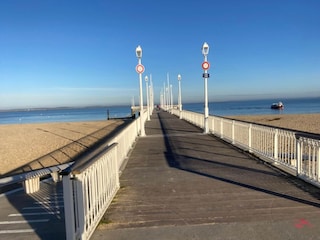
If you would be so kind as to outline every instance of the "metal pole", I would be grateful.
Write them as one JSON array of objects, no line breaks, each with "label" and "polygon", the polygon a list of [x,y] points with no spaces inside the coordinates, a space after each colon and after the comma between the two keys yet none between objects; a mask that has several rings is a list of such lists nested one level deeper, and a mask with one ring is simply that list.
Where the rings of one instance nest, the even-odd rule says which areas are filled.
[{"label": "metal pole", "polygon": [[204,104],[205,102],[204,111],[204,133],[206,134],[209,132],[208,123],[209,110],[208,107],[208,90],[207,83],[209,75],[208,73],[209,65],[208,61],[207,60],[207,56],[209,52],[209,45],[205,42],[203,45],[202,49],[202,53],[204,56],[204,62],[202,66],[204,70],[203,79],[204,77]]},{"label": "metal pole", "polygon": [[[139,73],[139,77],[140,93],[140,124],[141,132],[141,136],[145,136],[145,131],[143,117],[144,119],[143,114],[144,116],[143,109],[143,99],[142,82],[142,73]],[[139,64],[141,64],[141,59],[139,59]]]},{"label": "metal pole", "polygon": [[151,117],[153,111],[152,106],[152,88],[150,84],[149,84],[148,88],[149,86],[149,118],[150,120],[150,115]]},{"label": "metal pole", "polygon": [[168,109],[167,109],[170,113],[170,90],[169,77],[169,73],[167,73],[167,103]]},{"label": "metal pole", "polygon": [[[209,113],[208,106],[208,88],[207,83],[208,79],[206,76],[204,79],[204,96],[205,100],[204,113],[204,133],[207,134],[208,132],[208,117]],[[206,75],[207,77],[208,71],[209,70],[204,70],[205,77]],[[204,61],[207,62],[207,57],[205,54],[204,59]]]},{"label": "metal pole", "polygon": [[178,74],[178,78],[179,90],[178,88],[179,94],[178,100],[179,110],[179,118],[182,119],[182,104],[181,100],[182,102],[181,97],[181,76],[182,75]]},{"label": "metal pole", "polygon": [[173,110],[173,97],[172,88],[172,84],[170,84],[170,102],[171,114]]},{"label": "metal pole", "polygon": [[147,120],[150,121],[150,114],[149,103],[149,99],[148,84],[148,78],[146,75],[145,79],[146,83],[146,91],[147,105]]},{"label": "metal pole", "polygon": [[138,66],[136,66],[141,68],[136,70],[139,74],[139,78],[140,96],[140,130],[141,128],[140,136],[145,136],[144,118],[143,107],[143,99],[142,82],[142,74],[144,70],[144,68],[142,64],[141,63],[142,53],[142,49],[139,45],[136,49],[136,55],[138,59]]},{"label": "metal pole", "polygon": [[150,74],[150,85],[149,83],[150,89],[150,94],[149,92],[150,96],[150,101],[149,106],[150,104],[150,111],[151,109],[150,114],[151,115],[152,115],[154,108],[154,96],[153,87],[152,74]]},{"label": "metal pole", "polygon": [[164,92],[163,90],[164,94],[163,96],[164,98],[164,110],[168,110],[167,109],[166,106],[167,108],[166,103],[166,96],[167,98],[166,93],[166,87],[164,82]]}]

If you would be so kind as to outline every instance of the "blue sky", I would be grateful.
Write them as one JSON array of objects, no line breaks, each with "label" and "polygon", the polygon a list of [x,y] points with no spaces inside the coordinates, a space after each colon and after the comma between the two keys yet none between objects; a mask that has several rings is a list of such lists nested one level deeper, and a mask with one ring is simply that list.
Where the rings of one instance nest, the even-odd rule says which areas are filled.
[{"label": "blue sky", "polygon": [[0,0],[0,109],[41,107],[106,105],[130,105],[133,97],[138,105],[139,79],[135,69],[137,62],[134,49],[140,44],[143,50],[142,62],[146,70],[144,74],[152,74],[156,103],[168,73],[173,87],[173,94],[176,102],[178,89],[177,74],[182,74],[182,102],[203,102],[204,83],[201,66],[203,59],[201,52],[202,45],[206,40],[210,47],[208,59],[211,65],[208,84],[209,100],[214,101],[271,98],[278,100],[291,97],[320,96],[320,0],[205,0],[201,1],[195,0],[178,1],[168,0],[107,0],[103,1],[23,0]]}]

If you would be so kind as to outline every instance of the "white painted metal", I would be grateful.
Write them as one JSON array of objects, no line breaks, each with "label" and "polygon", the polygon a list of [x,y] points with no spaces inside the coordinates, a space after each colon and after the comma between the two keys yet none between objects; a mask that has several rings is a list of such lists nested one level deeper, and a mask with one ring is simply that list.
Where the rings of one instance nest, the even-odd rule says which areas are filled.
[{"label": "white painted metal", "polygon": [[113,144],[103,155],[99,155],[99,159],[81,172],[71,172],[69,175],[63,176],[63,184],[65,200],[65,220],[67,236],[67,239],[89,239],[102,217],[107,208],[110,204],[120,186],[119,185],[117,151],[116,144]]},{"label": "white painted metal", "polygon": [[109,142],[110,149],[102,155],[91,165],[82,172],[73,172],[63,176],[63,190],[65,207],[66,240],[80,239],[82,240],[89,239],[115,195],[119,187],[119,171],[140,132],[140,122],[146,123],[147,118],[147,114],[142,114],[142,121],[138,118],[130,124]]},{"label": "white painted metal", "polygon": [[[181,76],[182,75],[178,74],[178,102],[179,114],[179,118],[182,119],[182,105],[181,90]],[[174,109],[173,110],[174,112]]]},{"label": "white painted metal", "polygon": [[[252,153],[273,164],[277,167],[306,181],[320,187],[320,165],[319,161],[320,157],[320,140],[305,136],[299,136],[298,132],[262,125],[215,116],[209,116],[209,129],[211,133],[239,147]],[[183,119],[201,128],[204,128],[203,114],[183,110],[181,115]],[[179,111],[173,111],[174,115],[179,116]]]},{"label": "white painted metal", "polygon": [[[204,68],[204,106],[204,124],[203,122],[204,127],[203,127],[205,135],[206,134],[210,133],[209,132],[208,120],[209,116],[208,97],[208,68]],[[208,61],[209,45],[205,42],[202,47],[202,53],[204,57],[204,62],[207,63]]]},{"label": "white painted metal", "polygon": [[[143,118],[140,118],[140,136],[145,136],[145,131],[143,119],[144,114],[143,103],[143,98],[142,81],[142,71],[138,72],[139,76],[139,87],[140,109],[140,116]],[[142,49],[140,45],[136,48],[136,55],[138,59],[138,65],[142,65],[141,63],[142,53]]]},{"label": "white painted metal", "polygon": [[316,184],[320,186],[320,175],[319,177],[320,171],[319,161],[320,153],[320,141],[318,140],[308,138],[304,137],[300,137],[297,143],[299,151],[298,152],[298,157],[299,161],[298,168],[298,176],[305,180]]},{"label": "white painted metal", "polygon": [[150,121],[150,108],[149,103],[150,105],[149,100],[149,91],[148,80],[148,76],[145,76],[146,86],[146,92],[147,108],[147,120]]},{"label": "white painted metal", "polygon": [[51,167],[41,169],[25,173],[19,174],[13,176],[2,178],[0,180],[0,187],[1,187],[9,185],[16,183],[22,182],[23,184],[24,189],[27,194],[30,194],[36,192],[40,189],[40,178],[51,174],[53,181],[57,182],[61,179],[58,177],[58,173],[71,165],[74,162],[70,162],[70,163],[63,164]]}]

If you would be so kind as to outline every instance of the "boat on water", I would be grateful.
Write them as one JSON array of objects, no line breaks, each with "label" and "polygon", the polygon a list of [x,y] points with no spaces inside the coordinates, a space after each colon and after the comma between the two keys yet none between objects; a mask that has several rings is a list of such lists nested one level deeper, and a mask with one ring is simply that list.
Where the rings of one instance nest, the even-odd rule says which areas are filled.
[{"label": "boat on water", "polygon": [[274,103],[271,105],[271,109],[283,109],[284,108],[284,104],[281,102],[277,102],[279,103]]}]

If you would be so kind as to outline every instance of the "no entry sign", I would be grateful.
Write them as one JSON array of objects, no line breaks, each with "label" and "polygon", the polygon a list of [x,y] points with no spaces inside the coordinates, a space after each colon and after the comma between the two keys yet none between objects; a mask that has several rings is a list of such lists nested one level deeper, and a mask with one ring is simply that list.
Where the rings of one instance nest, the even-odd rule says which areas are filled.
[{"label": "no entry sign", "polygon": [[136,72],[140,74],[144,72],[144,66],[142,64],[138,64],[136,67]]},{"label": "no entry sign", "polygon": [[209,62],[205,61],[202,63],[202,66],[203,70],[207,70],[211,67],[210,66]]}]

